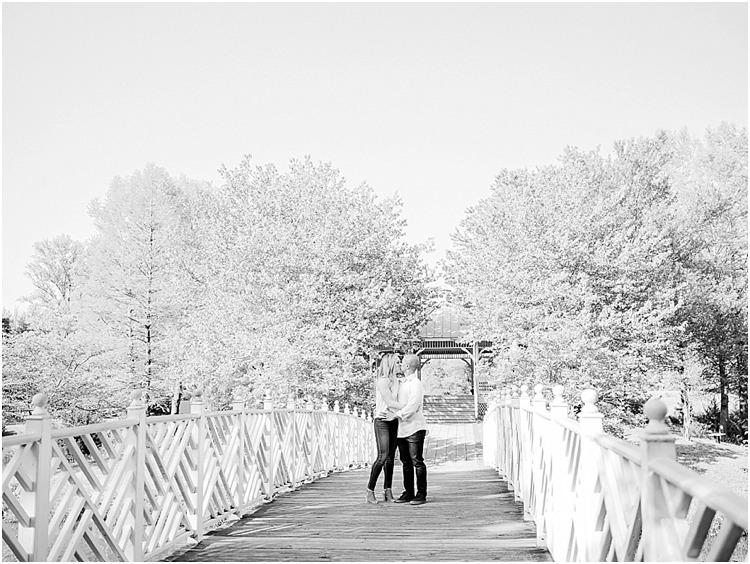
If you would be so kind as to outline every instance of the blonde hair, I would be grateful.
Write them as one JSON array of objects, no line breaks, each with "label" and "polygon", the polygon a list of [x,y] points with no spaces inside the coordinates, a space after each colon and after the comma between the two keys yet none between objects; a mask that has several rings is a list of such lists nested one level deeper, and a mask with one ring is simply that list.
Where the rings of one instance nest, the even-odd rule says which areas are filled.
[{"label": "blonde hair", "polygon": [[399,356],[394,353],[388,353],[382,357],[376,373],[378,378],[382,377],[386,377],[390,379],[396,374],[399,364]]}]

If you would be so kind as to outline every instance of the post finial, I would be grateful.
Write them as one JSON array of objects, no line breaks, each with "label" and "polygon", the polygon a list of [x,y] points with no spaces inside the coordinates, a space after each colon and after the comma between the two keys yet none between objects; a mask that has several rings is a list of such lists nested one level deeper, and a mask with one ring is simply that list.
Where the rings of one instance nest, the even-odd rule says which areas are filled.
[{"label": "post finial", "polygon": [[534,400],[536,401],[540,401],[544,399],[543,395],[543,391],[544,387],[542,384],[536,384],[534,387]]},{"label": "post finial", "polygon": [[46,393],[42,392],[34,395],[31,402],[34,407],[32,413],[34,415],[39,415],[46,414],[47,412],[46,406],[48,402],[48,397]]},{"label": "post finial", "polygon": [[521,398],[529,398],[528,394],[529,386],[526,384],[522,384],[520,387],[521,394],[520,395]]},{"label": "post finial", "polygon": [[563,396],[564,391],[564,387],[560,384],[556,384],[552,389],[554,398],[552,403],[559,405],[566,403]]},{"label": "post finial", "polygon": [[346,414],[351,414],[350,407],[349,403],[345,403],[344,412]]},{"label": "post finial", "polygon": [[143,389],[133,389],[130,394],[131,400],[130,407],[143,407]]},{"label": "post finial", "polygon": [[582,392],[581,397],[584,404],[582,408],[582,412],[587,413],[596,413],[600,411],[596,405],[598,398],[598,393],[592,388],[587,388]]},{"label": "post finial", "polygon": [[193,395],[195,399],[196,402],[202,402],[203,390],[199,388],[195,390],[194,389]]},{"label": "post finial", "polygon": [[335,413],[339,413],[340,411],[340,407],[339,402],[340,401],[336,400],[334,402],[333,410]]},{"label": "post finial", "polygon": [[668,410],[666,405],[658,398],[654,397],[647,401],[644,406],[644,413],[648,420],[648,424],[644,429],[646,433],[653,434],[663,434],[669,432],[669,428],[666,424],[665,421]]},{"label": "post finial", "polygon": [[263,405],[263,410],[273,410],[274,406],[270,391],[266,389],[264,392]]},{"label": "post finial", "polygon": [[328,402],[327,397],[323,397],[322,400],[321,411],[329,411],[329,406]]}]

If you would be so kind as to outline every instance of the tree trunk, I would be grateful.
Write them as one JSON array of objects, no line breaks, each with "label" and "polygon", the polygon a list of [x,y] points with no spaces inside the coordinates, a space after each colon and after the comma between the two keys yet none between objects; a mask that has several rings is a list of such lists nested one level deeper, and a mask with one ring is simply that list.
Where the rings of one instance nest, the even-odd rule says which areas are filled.
[{"label": "tree trunk", "polygon": [[686,381],[683,381],[681,392],[681,397],[683,409],[683,438],[688,442],[691,438],[692,412],[692,407],[689,395],[690,390],[689,385]]},{"label": "tree trunk", "polygon": [[179,407],[182,400],[183,392],[183,386],[182,382],[178,382],[174,389],[170,411],[170,415],[175,415],[179,414]]},{"label": "tree trunk", "polygon": [[[145,325],[146,335],[147,354],[146,365],[146,404],[151,400],[150,392],[150,388],[152,380],[152,343],[151,324]],[[150,318],[149,314],[148,318]]]},{"label": "tree trunk", "polygon": [[134,313],[131,308],[128,315],[129,346],[130,368],[131,377],[134,385],[140,385],[140,382],[136,382],[136,376],[137,372],[136,367],[135,335],[133,327],[133,317]]},{"label": "tree trunk", "polygon": [[726,362],[722,355],[718,360],[720,391],[720,416],[719,423],[722,428],[718,431],[726,433],[728,431],[729,413],[729,399],[728,395],[729,385],[729,379],[726,367]]}]

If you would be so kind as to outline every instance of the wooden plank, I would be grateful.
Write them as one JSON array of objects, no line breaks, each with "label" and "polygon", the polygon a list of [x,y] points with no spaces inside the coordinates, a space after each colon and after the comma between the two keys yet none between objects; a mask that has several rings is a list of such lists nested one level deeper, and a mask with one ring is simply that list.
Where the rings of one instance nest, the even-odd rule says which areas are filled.
[{"label": "wooden plank", "polygon": [[[428,503],[421,506],[388,503],[366,504],[364,494],[370,468],[335,473],[282,496],[226,529],[210,533],[195,548],[170,556],[167,561],[543,561],[551,561],[551,555],[544,549],[536,546],[535,524],[523,520],[523,509],[494,470],[481,464],[481,444],[477,444],[477,424],[454,424],[450,425],[432,425],[425,446],[425,457],[428,467]],[[401,492],[401,471],[397,469],[394,476],[394,493]]]}]

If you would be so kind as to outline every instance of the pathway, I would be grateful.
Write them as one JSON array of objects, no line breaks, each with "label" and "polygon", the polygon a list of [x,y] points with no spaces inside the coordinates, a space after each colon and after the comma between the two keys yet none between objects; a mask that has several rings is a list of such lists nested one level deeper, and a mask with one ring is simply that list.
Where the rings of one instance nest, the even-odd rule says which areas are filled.
[{"label": "pathway", "polygon": [[[428,465],[428,503],[421,506],[387,503],[370,505],[363,502],[369,468],[337,473],[279,497],[230,527],[207,535],[199,545],[187,551],[173,555],[171,561],[473,561],[552,561],[548,551],[536,547],[534,522],[523,521],[522,505],[514,503],[512,494],[494,470],[481,463],[481,427],[476,424],[431,425],[424,455]],[[394,476],[394,495],[400,495],[400,466]]]}]

